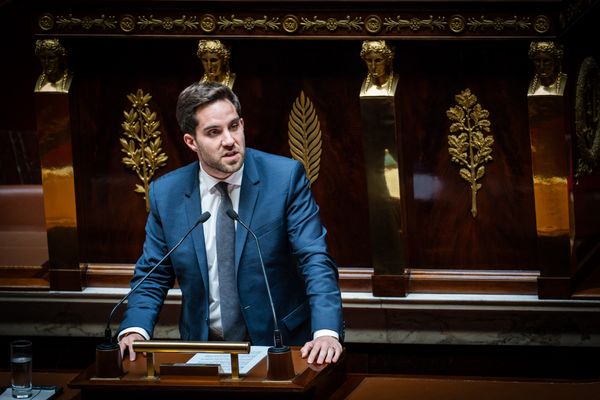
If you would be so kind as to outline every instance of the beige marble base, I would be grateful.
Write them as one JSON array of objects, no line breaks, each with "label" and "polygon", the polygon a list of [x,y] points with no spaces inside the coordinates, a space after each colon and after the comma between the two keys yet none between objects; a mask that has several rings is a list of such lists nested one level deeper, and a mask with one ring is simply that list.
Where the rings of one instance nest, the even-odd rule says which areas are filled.
[{"label": "beige marble base", "polygon": [[[533,296],[473,295],[436,295],[412,294],[404,298],[388,298],[374,297],[369,293],[343,293],[344,312],[346,324],[346,342],[353,343],[435,344],[512,345],[600,346],[600,301],[570,300],[540,300]],[[88,288],[81,292],[0,292],[0,305],[2,312],[0,323],[0,335],[13,336],[68,336],[99,337],[103,335],[106,320],[112,308],[125,293],[127,289],[104,289]],[[172,290],[162,311],[155,333],[155,338],[179,339],[178,323],[181,295],[178,290]],[[122,310],[116,313],[111,325],[113,331],[117,330]]]}]

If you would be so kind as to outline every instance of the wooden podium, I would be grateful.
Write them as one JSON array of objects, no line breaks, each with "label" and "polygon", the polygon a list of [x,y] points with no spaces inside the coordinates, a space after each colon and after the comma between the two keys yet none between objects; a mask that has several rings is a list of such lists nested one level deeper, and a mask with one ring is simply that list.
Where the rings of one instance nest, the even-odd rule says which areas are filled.
[{"label": "wooden podium", "polygon": [[148,379],[146,375],[146,358],[140,355],[132,363],[128,359],[123,361],[124,376],[117,379],[105,379],[95,378],[95,365],[91,366],[76,377],[68,384],[70,388],[81,389],[81,400],[96,399],[111,399],[109,400],[138,398],[151,399],[179,399],[198,398],[203,395],[221,399],[282,399],[327,399],[345,380],[345,370],[344,353],[336,364],[326,366],[320,370],[308,365],[300,356],[299,348],[293,346],[292,355],[296,377],[289,381],[267,381],[267,362],[266,357],[249,372],[238,380],[232,380],[230,375],[212,376],[190,376],[176,375],[160,376],[160,364],[184,363],[191,358],[192,354],[164,353],[155,353],[155,361],[158,379]]}]

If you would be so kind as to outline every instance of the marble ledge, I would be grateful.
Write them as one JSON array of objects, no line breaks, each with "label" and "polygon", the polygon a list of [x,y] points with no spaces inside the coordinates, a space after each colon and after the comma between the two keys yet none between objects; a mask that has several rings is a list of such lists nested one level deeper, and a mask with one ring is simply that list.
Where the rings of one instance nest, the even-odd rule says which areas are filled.
[{"label": "marble ledge", "polygon": [[[405,298],[385,297],[375,297],[370,293],[347,292],[342,294],[347,342],[358,343],[501,345],[600,346],[600,300],[541,300],[534,296],[423,294],[410,294]],[[0,321],[0,335],[16,336],[21,335],[102,336],[109,312],[127,292],[127,288],[88,288],[80,292],[30,292],[8,291],[0,292],[0,303],[4,315]],[[175,289],[170,291],[155,332],[156,338],[177,339],[181,294],[179,290]],[[111,326],[116,330],[122,309],[114,316]]]}]

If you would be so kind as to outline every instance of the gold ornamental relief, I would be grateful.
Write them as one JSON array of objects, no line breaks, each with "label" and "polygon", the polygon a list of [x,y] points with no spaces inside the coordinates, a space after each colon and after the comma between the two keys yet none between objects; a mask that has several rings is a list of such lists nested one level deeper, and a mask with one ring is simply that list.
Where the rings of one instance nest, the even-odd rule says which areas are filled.
[{"label": "gold ornamental relief", "polygon": [[444,17],[440,16],[434,17],[430,15],[429,18],[425,19],[413,17],[409,19],[403,19],[398,15],[395,21],[391,18],[385,18],[384,26],[386,27],[386,31],[394,30],[399,31],[403,28],[408,28],[413,31],[417,31],[423,28],[433,31],[434,29],[443,30],[446,28],[447,23]]},{"label": "gold ornamental relief", "polygon": [[237,28],[243,28],[248,31],[252,31],[256,29],[262,29],[266,31],[279,31],[281,24],[278,17],[270,18],[266,16],[259,18],[246,17],[242,19],[241,18],[237,18],[232,14],[230,18],[221,16],[220,15],[218,24],[219,30],[233,30]]},{"label": "gold ornamental relief", "polygon": [[494,140],[492,135],[484,136],[484,132],[490,132],[489,112],[481,107],[477,102],[477,98],[468,88],[454,97],[459,105],[447,109],[446,114],[452,123],[449,130],[456,135],[448,135],[449,152],[452,162],[458,163],[462,167],[459,172],[461,177],[470,184],[472,196],[471,213],[474,219],[477,215],[476,195],[482,186],[478,181],[486,174],[484,164],[492,160],[492,147]]},{"label": "gold ornamental relief", "polygon": [[475,18],[468,18],[467,25],[471,31],[483,31],[489,29],[497,31],[502,31],[506,29],[512,29],[516,31],[521,30],[528,30],[533,26],[528,17],[517,17],[516,14],[513,18],[505,19],[501,17],[497,17],[493,18],[482,16],[479,19]]},{"label": "gold ornamental relief", "polygon": [[117,21],[115,16],[107,15],[102,14],[96,17],[85,16],[81,17],[74,17],[72,13],[66,16],[58,16],[56,20],[56,27],[63,29],[82,28],[85,30],[89,30],[93,28],[100,28],[104,30],[109,30],[117,28]]},{"label": "gold ornamental relief", "polygon": [[318,178],[320,167],[320,161],[322,150],[322,145],[320,123],[312,103],[302,90],[300,94],[295,101],[289,117],[288,128],[288,141],[292,157],[302,163],[305,169],[307,177],[311,184]]},{"label": "gold ornamental relief", "polygon": [[152,14],[148,17],[142,15],[138,19],[137,23],[141,30],[146,29],[152,30],[155,28],[161,28],[168,31],[178,28],[184,31],[189,30],[198,30],[199,23],[194,15],[190,17],[183,15],[182,17],[174,19],[169,17],[161,18],[155,18]]},{"label": "gold ornamental relief", "polygon": [[331,18],[323,19],[319,19],[316,15],[311,19],[305,17],[301,18],[301,24],[303,31],[312,30],[316,30],[324,28],[332,32],[336,31],[339,29],[344,29],[348,31],[362,31],[364,23],[362,17],[356,17],[352,18],[348,16],[344,19]]},{"label": "gold ornamental relief", "polygon": [[150,94],[145,94],[139,88],[136,94],[130,93],[127,97],[133,106],[128,112],[124,111],[125,120],[122,125],[124,132],[120,142],[122,147],[121,151],[127,155],[122,158],[122,163],[133,170],[138,176],[142,183],[136,185],[134,191],[143,195],[146,203],[146,211],[150,212],[148,193],[150,181],[158,169],[166,164],[168,158],[161,148],[162,142],[161,133],[158,129],[160,124],[156,119],[156,113],[151,111],[148,104],[152,97]]}]

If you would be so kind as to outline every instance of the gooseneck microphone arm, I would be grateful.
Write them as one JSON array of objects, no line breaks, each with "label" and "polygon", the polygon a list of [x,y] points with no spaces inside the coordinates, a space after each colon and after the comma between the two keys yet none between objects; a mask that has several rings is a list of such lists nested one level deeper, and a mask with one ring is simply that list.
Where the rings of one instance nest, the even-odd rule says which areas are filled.
[{"label": "gooseneck microphone arm", "polygon": [[255,241],[262,271],[266,285],[268,296],[270,302],[271,310],[273,315],[274,327],[274,337],[275,347],[278,348],[284,347],[283,346],[281,333],[278,326],[277,318],[268,280],[263,260],[260,246],[259,241],[255,233],[240,219],[238,214],[232,209],[228,209],[226,213],[230,218],[236,221],[242,225],[253,237]]},{"label": "gooseneck microphone arm", "polygon": [[114,314],[121,304],[128,299],[131,294],[157,269],[181,244],[197,226],[207,221],[211,215],[209,212],[204,212],[194,224],[176,244],[166,253],[162,259],[155,264],[131,290],[114,306],[109,315],[105,330],[105,342],[110,344],[114,343],[110,326],[111,321]]}]

